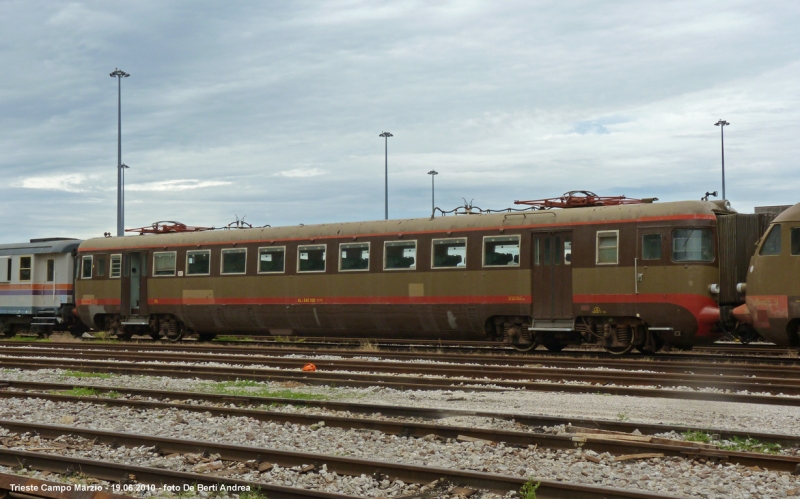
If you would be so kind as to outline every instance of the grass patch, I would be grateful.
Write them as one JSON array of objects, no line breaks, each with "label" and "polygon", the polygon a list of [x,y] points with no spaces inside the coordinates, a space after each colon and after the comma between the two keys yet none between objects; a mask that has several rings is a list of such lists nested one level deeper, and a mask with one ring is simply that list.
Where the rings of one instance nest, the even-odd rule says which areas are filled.
[{"label": "grass patch", "polygon": [[71,370],[68,370],[64,372],[63,376],[69,377],[82,378],[99,378],[108,379],[113,377],[113,374],[106,373],[88,372],[75,371]]},{"label": "grass patch", "polygon": [[256,340],[250,338],[234,336],[217,336],[211,341],[228,342],[252,342]]},{"label": "grass patch", "polygon": [[712,441],[711,435],[707,433],[700,431],[688,431],[683,433],[684,438],[686,441],[706,443],[711,443]]},{"label": "grass patch", "polygon": [[539,481],[535,481],[531,478],[530,480],[521,487],[519,494],[522,499],[536,499],[537,497],[536,492],[540,485],[541,485]]},{"label": "grass patch", "polygon": [[98,396],[99,392],[94,388],[80,387],[76,387],[69,390],[53,391],[50,393],[56,394],[72,396],[81,397],[87,397]]},{"label": "grass patch", "polygon": [[51,338],[41,338],[37,336],[15,336],[8,338],[3,338],[4,341],[13,342],[52,342]]},{"label": "grass patch", "polygon": [[754,452],[758,453],[777,454],[781,449],[780,444],[762,442],[757,439],[749,437],[745,438],[737,437],[732,437],[731,439],[719,445],[721,449],[726,450],[746,452]]},{"label": "grass patch", "polygon": [[204,383],[200,385],[199,390],[212,393],[227,395],[236,395],[256,397],[285,398],[292,399],[315,400],[324,400],[329,398],[325,395],[292,391],[291,389],[286,389],[272,390],[268,388],[261,383],[250,380],[237,380],[212,383]]},{"label": "grass patch", "polygon": [[268,496],[262,491],[258,487],[254,490],[250,491],[246,491],[239,494],[239,499],[268,499]]}]

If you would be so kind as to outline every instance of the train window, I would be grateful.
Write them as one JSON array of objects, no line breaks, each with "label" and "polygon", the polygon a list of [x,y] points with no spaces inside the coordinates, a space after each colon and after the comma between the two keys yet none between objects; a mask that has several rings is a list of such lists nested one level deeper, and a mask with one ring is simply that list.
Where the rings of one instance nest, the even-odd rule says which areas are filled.
[{"label": "train window", "polygon": [[153,255],[153,276],[171,276],[175,275],[176,267],[176,252],[155,252]]},{"label": "train window", "polygon": [[19,278],[20,281],[31,281],[31,261],[33,259],[29,256],[24,257],[20,257],[20,261]]},{"label": "train window", "polygon": [[[11,269],[11,261],[12,261],[10,257],[0,257],[0,282],[9,282],[11,279],[12,270]],[[5,271],[7,267],[7,272]]]},{"label": "train window", "polygon": [[111,255],[110,264],[110,278],[118,278],[121,276],[122,258],[122,254],[117,254],[115,255]]},{"label": "train window", "polygon": [[94,267],[95,267],[95,275],[101,277],[105,275],[105,261],[104,257],[97,257],[96,260]]},{"label": "train window", "polygon": [[52,259],[48,259],[46,262],[46,282],[54,282],[55,278],[55,261]]},{"label": "train window", "polygon": [[776,224],[771,227],[769,232],[765,238],[758,255],[764,255],[768,256],[773,255],[779,255],[781,252],[781,224]]},{"label": "train window", "polygon": [[340,250],[339,271],[369,270],[369,262],[370,244],[366,242],[363,243],[344,243],[340,244]]},{"label": "train window", "polygon": [[484,237],[484,246],[483,250],[484,254],[483,266],[519,266],[520,239],[519,236],[506,236],[502,237],[496,236],[491,237]]},{"label": "train window", "polygon": [[285,247],[267,247],[265,248],[259,248],[259,264],[258,273],[281,273],[285,272]]},{"label": "train window", "polygon": [[405,269],[416,269],[417,241],[392,241],[384,244],[384,270]]},{"label": "train window", "polygon": [[791,255],[795,256],[800,255],[800,227],[796,228],[791,228]]},{"label": "train window", "polygon": [[535,265],[540,265],[540,239],[536,237],[535,241],[534,252],[534,261]]},{"label": "train window", "polygon": [[597,231],[597,243],[596,264],[618,264],[618,243],[619,233],[618,229],[613,231]]},{"label": "train window", "polygon": [[662,256],[662,234],[646,234],[642,236],[642,260],[659,260]]},{"label": "train window", "polygon": [[298,272],[324,272],[326,269],[326,245],[306,245],[298,247]]},{"label": "train window", "polygon": [[544,244],[543,253],[544,253],[543,257],[543,261],[544,265],[549,266],[551,263],[551,249],[550,244],[551,240],[548,236],[543,239]]},{"label": "train window", "polygon": [[221,274],[242,274],[246,273],[246,249],[223,249],[222,251]]},{"label": "train window", "polygon": [[432,268],[462,268],[466,266],[466,238],[456,238],[454,239],[434,239],[432,242],[433,251],[432,252]]},{"label": "train window", "polygon": [[194,250],[192,251],[187,251],[186,255],[186,275],[210,275],[210,250]]},{"label": "train window", "polygon": [[571,236],[565,236],[564,245],[564,261],[565,265],[571,265],[571,251],[572,253],[571,244]]},{"label": "train window", "polygon": [[672,234],[672,259],[677,262],[694,261],[711,262],[714,258],[713,249],[713,235],[711,229],[675,229]]},{"label": "train window", "polygon": [[81,273],[81,279],[91,279],[92,275],[92,270],[93,256],[82,256]]},{"label": "train window", "polygon": [[554,249],[555,265],[560,265],[561,263],[561,239],[560,235],[555,237]]}]

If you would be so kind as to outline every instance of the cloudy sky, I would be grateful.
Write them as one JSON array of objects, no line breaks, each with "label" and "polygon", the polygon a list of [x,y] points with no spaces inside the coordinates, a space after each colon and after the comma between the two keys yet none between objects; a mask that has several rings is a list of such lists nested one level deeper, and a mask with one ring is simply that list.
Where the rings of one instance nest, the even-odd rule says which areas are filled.
[{"label": "cloudy sky", "polygon": [[384,209],[384,130],[395,134],[389,141],[389,214],[391,218],[430,216],[430,169],[436,169],[436,205],[447,210],[471,200],[481,208],[505,208],[516,200],[557,196],[568,190],[585,189],[602,194],[675,200],[700,198],[706,191],[721,190],[719,127],[713,123],[725,118],[726,195],[740,212],[760,206],[800,202],[800,142],[795,138],[800,128],[800,4],[793,1],[557,1],[233,2],[205,1],[68,2],[0,0],[0,208],[0,243],[50,236],[93,237],[116,229],[117,80],[108,76],[117,67],[132,75],[122,81],[122,159],[126,165],[126,227],[140,227],[158,220],[178,220],[191,225],[222,226],[240,217],[257,226],[383,219]]}]

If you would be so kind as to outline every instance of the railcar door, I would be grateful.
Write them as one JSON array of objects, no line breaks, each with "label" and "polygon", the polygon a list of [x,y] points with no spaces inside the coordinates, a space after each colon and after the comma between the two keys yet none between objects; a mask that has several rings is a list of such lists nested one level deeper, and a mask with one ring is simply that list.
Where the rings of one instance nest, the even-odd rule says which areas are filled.
[{"label": "railcar door", "polygon": [[121,314],[124,316],[142,316],[147,315],[147,306],[146,279],[143,278],[147,276],[147,252],[143,251],[123,253],[124,268],[123,271],[123,278],[121,281]]},{"label": "railcar door", "polygon": [[634,294],[641,296],[635,301],[653,301],[646,298],[656,298],[652,295],[665,294],[667,263],[670,258],[669,249],[669,228],[659,227],[639,227],[637,233],[637,251],[633,278],[634,284]]},{"label": "railcar door", "polygon": [[572,318],[572,231],[560,231],[558,232],[534,233],[532,243],[533,254],[532,309],[534,320],[563,320]]}]

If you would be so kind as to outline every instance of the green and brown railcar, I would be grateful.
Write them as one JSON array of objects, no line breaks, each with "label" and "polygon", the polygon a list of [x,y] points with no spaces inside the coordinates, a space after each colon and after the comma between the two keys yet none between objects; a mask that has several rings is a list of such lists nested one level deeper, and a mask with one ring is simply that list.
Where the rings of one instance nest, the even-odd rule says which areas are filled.
[{"label": "green and brown railcar", "polygon": [[744,323],[752,325],[762,337],[781,346],[800,346],[800,202],[777,216],[760,242],[751,260],[745,288],[739,288],[746,293],[746,303],[736,309],[734,315]]},{"label": "green and brown railcar", "polygon": [[737,284],[721,282],[719,220],[736,215],[725,202],[686,201],[486,214],[475,214],[432,218],[197,232],[89,239],[80,245],[81,273],[75,281],[79,318],[93,328],[114,330],[121,337],[142,333],[178,339],[187,331],[208,339],[220,333],[461,339],[503,339],[523,351],[541,344],[554,351],[570,343],[595,342],[618,354],[633,348],[651,352],[666,344],[685,349],[719,338],[720,305],[720,296]]}]

